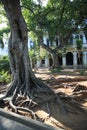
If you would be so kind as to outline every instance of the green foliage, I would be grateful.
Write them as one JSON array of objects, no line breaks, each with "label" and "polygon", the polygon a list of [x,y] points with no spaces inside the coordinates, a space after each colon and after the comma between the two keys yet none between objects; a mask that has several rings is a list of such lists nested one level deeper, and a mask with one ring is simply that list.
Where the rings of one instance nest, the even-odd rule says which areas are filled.
[{"label": "green foliage", "polygon": [[0,84],[2,82],[3,83],[4,82],[9,83],[11,80],[11,76],[8,72],[7,70],[6,73],[3,69],[0,73]]},{"label": "green foliage", "polygon": [[85,75],[85,71],[82,69],[83,70],[79,70],[81,71],[79,72],[81,76]]},{"label": "green foliage", "polygon": [[76,42],[76,46],[77,50],[81,50],[82,48],[82,40],[77,40]]},{"label": "green foliage", "polygon": [[56,67],[58,68],[52,68],[51,71],[53,73],[60,73],[61,71],[61,67]]},{"label": "green foliage", "polygon": [[2,38],[4,37],[0,36],[0,48],[4,48],[4,44]]},{"label": "green foliage", "polygon": [[43,60],[46,55],[46,50],[44,48],[40,47],[40,54],[41,60],[42,58]]},{"label": "green foliage", "polygon": [[35,54],[33,49],[32,48],[29,52],[29,55],[32,59],[35,58]]},{"label": "green foliage", "polygon": [[4,46],[3,40],[4,34],[8,34],[10,31],[10,29],[7,18],[6,19],[6,15],[4,9],[2,5],[0,5],[0,47],[3,48]]},{"label": "green foliage", "polygon": [[[29,30],[30,31],[34,32],[39,42],[37,43],[43,43],[42,38],[43,40],[43,34],[48,33],[49,40],[51,45],[52,45],[51,49],[55,51],[55,53],[59,53],[60,50],[59,49],[63,50],[64,47],[58,48],[55,46],[53,46],[53,42],[55,41],[55,36],[59,36],[59,39],[62,46],[66,46],[68,43],[70,37],[72,33],[76,33],[77,29],[78,31],[78,26],[79,24],[82,28],[82,23],[85,17],[85,12],[87,12],[86,5],[82,2],[76,0],[76,1],[73,0],[72,2],[69,0],[70,1],[60,0],[50,0],[48,1],[48,5],[46,7],[42,7],[41,4],[36,4],[32,1],[34,0],[27,1],[29,0],[22,0],[23,3],[22,3],[24,7],[23,8],[23,13],[27,23]],[[45,52],[43,51],[40,52],[40,56],[38,52],[38,51],[35,50],[35,53],[34,51],[30,52],[32,56],[32,57],[37,56],[38,59],[41,55],[42,59],[45,55]],[[79,50],[81,47],[81,45],[79,43],[77,47]],[[64,51],[64,56],[65,54],[65,49]],[[84,23],[83,25],[85,26]],[[51,52],[53,52],[52,50]],[[84,18],[83,17],[84,15]]]},{"label": "green foliage", "polygon": [[[4,28],[4,26],[1,30],[0,28],[0,47],[3,48],[4,48],[4,41],[3,43],[4,34],[8,35],[9,31],[10,33],[10,28],[8,27]],[[6,37],[7,37],[7,36],[6,35]]]},{"label": "green foliage", "polygon": [[31,60],[35,62],[37,58],[38,60],[40,57],[40,47],[38,45],[37,39],[33,39],[37,41],[34,41],[32,46],[29,51],[29,55],[31,59]]},{"label": "green foliage", "polygon": [[32,67],[35,67],[36,57],[34,49],[32,49],[29,51],[29,55],[32,61]]},{"label": "green foliage", "polygon": [[3,72],[10,71],[9,59],[8,56],[4,56],[0,58],[0,73],[3,69],[5,71]]},{"label": "green foliage", "polygon": [[4,82],[9,83],[11,80],[11,75],[9,73],[10,71],[9,58],[8,56],[4,56],[0,58],[0,82]]},{"label": "green foliage", "polygon": [[3,33],[7,33],[6,34],[10,32],[10,30],[9,26],[5,28],[3,27],[0,31],[0,35],[3,35]]},{"label": "green foliage", "polygon": [[87,9],[87,4],[86,2],[82,2],[77,0],[69,1],[71,0],[67,1],[63,0],[64,1],[58,0],[48,0],[48,3],[46,7],[43,7],[42,4],[37,4],[32,0],[22,0],[23,9],[23,13],[27,23],[29,30],[34,32],[39,40],[40,42],[40,37],[41,39],[43,35],[47,30],[49,37],[49,41],[50,39],[51,43],[55,40],[55,36],[58,35],[60,37],[60,41],[64,44],[68,43],[68,40],[71,34],[76,32],[77,28],[78,30],[78,25],[80,25],[80,26],[85,28],[85,23],[83,22],[86,15]]}]

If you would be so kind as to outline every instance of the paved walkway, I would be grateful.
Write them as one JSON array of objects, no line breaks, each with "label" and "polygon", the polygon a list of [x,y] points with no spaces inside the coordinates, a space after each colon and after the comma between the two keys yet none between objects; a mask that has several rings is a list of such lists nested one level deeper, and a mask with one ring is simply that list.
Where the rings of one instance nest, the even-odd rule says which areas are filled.
[{"label": "paved walkway", "polygon": [[38,130],[31,127],[28,127],[22,124],[12,120],[10,120],[2,116],[0,116],[0,130]]},{"label": "paved walkway", "polygon": [[7,112],[0,108],[0,130],[63,130],[63,129],[52,127],[48,125],[34,120],[27,118],[23,116],[21,116],[17,114],[15,114],[11,112]]}]

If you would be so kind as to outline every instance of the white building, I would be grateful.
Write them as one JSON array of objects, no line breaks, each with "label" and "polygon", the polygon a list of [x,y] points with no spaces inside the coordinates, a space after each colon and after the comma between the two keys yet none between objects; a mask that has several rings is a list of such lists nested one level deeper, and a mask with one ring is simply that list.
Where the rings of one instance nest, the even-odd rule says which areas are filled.
[{"label": "white building", "polygon": [[4,48],[1,48],[0,46],[0,56],[7,56],[8,54],[8,45],[5,41],[4,44]]},{"label": "white building", "polygon": [[[4,44],[4,45],[3,49],[1,46],[0,49],[0,56],[7,56],[8,54],[8,42],[7,38],[3,40]],[[32,41],[29,37],[28,43],[28,47],[29,49],[31,44],[32,45],[31,41],[32,43]]]},{"label": "white building", "polygon": [[[70,44],[68,45],[66,45],[65,50],[66,48],[66,52],[62,52],[62,54],[59,58],[58,56],[59,65],[61,65],[63,67],[76,68],[80,68],[81,66],[86,67],[87,67],[87,40],[84,33],[82,32],[84,31],[80,31],[79,34],[72,34],[72,39],[70,39]],[[52,58],[51,58],[48,56],[46,56],[44,60],[44,66],[46,67],[50,67],[52,64]],[[78,52],[76,42],[77,38],[78,40],[82,40],[82,48],[80,54],[80,58],[78,58]],[[44,44],[48,45],[48,41],[49,37],[48,36],[44,36],[43,39]],[[41,59],[40,58],[37,62],[37,67],[41,67],[42,65]],[[50,47],[50,43],[49,41],[49,45]],[[61,43],[59,42],[58,42],[59,44]],[[55,42],[54,43],[55,45]]]},{"label": "white building", "polygon": [[[72,35],[72,39],[70,40],[70,44],[65,47],[66,48],[66,52],[63,52],[61,56],[59,57],[58,58],[59,64],[63,67],[79,68],[80,66],[87,67],[87,40],[84,33],[83,33],[81,30],[79,34],[74,34]],[[52,59],[50,54],[48,52],[43,60],[39,58],[36,63],[37,68],[38,67],[43,67],[41,66],[48,67],[52,66]],[[76,45],[76,39],[82,40],[82,47],[80,56],[80,60],[79,61],[78,55],[78,51]],[[4,46],[3,50],[1,47],[0,50],[0,56],[3,56],[8,55],[8,45],[5,41]],[[44,44],[48,45],[48,43],[50,47],[50,44],[48,35],[44,35],[43,38],[43,40]],[[32,45],[33,47],[33,43],[32,39],[29,38],[28,43],[28,47],[29,49]],[[58,42],[59,44],[61,43],[59,42]],[[54,44],[55,46],[55,41]]]}]

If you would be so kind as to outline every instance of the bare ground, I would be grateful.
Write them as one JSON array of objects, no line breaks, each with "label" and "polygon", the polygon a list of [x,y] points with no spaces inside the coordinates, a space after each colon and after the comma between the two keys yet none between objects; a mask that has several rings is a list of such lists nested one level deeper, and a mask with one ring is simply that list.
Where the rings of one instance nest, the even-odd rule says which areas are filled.
[{"label": "bare ground", "polygon": [[[36,76],[44,81],[48,86],[52,88],[52,89],[56,94],[60,95],[60,99],[57,100],[59,100],[57,104],[55,97],[53,97],[48,94],[48,97],[45,97],[45,94],[42,95],[42,94],[39,95],[41,100],[40,100],[37,102],[41,102],[41,104],[37,105],[36,107],[32,108],[36,115],[38,120],[48,124],[52,125],[56,127],[64,128],[66,130],[87,130],[87,76],[80,76],[78,72],[79,71],[74,70],[66,69],[59,74],[57,73],[52,75],[48,69],[42,69],[44,68],[37,70],[35,73]],[[0,93],[2,93],[5,91],[4,86],[6,89],[6,85],[2,84],[0,87]],[[30,117],[31,115],[27,113],[19,112],[22,114]],[[0,104],[1,107],[4,107],[7,111],[9,109],[3,104]],[[44,102],[43,103],[40,101],[44,98]],[[62,111],[64,110],[61,108],[63,108],[67,111]],[[47,98],[49,99],[45,101],[46,98],[47,99]],[[60,101],[61,98],[62,104]]]}]

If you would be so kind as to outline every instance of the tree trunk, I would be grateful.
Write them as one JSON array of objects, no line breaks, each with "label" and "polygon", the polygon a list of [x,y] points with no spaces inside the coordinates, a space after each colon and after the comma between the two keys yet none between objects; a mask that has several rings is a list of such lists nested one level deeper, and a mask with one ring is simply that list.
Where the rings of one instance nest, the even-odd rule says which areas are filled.
[{"label": "tree trunk", "polygon": [[53,59],[53,63],[52,67],[54,68],[58,68],[59,63],[58,62],[58,54],[54,53],[53,53],[52,57]]},{"label": "tree trunk", "polygon": [[41,47],[45,49],[49,52],[51,53],[52,57],[53,63],[52,67],[54,68],[58,68],[59,65],[58,60],[58,54],[56,50],[57,49],[53,49],[46,45],[42,43],[43,44],[40,44]]},{"label": "tree trunk", "polygon": [[10,60],[10,64],[11,70],[13,77],[12,82],[5,96],[5,97],[10,96],[12,96],[12,100],[16,102],[17,102],[18,98],[17,99],[18,94],[24,95],[30,98],[35,94],[33,93],[40,91],[44,89],[47,89],[46,92],[48,89],[48,88],[45,84],[38,79],[37,79],[33,73],[31,68],[30,63],[28,52],[28,44],[27,46],[28,40],[28,36],[27,27],[24,19],[21,12],[20,4],[20,0],[3,0],[2,2],[4,6],[8,20],[9,20],[11,33],[8,44],[9,54]]},{"label": "tree trunk", "polygon": [[[13,110],[17,111],[20,110],[22,111],[23,110],[31,113],[35,119],[35,116],[32,110],[30,110],[30,105],[34,106],[37,105],[36,102],[37,100],[35,99],[39,97],[42,99],[37,103],[45,101],[46,103],[46,100],[49,100],[48,97],[50,98],[52,93],[52,98],[56,96],[57,101],[63,110],[64,109],[64,105],[62,104],[58,95],[56,94],[54,94],[54,91],[53,91],[45,85],[44,84],[42,81],[36,78],[31,69],[30,62],[28,54],[28,44],[27,46],[28,40],[27,27],[24,19],[21,12],[20,4],[20,0],[2,0],[2,2],[4,6],[8,20],[9,20],[11,33],[8,44],[9,53],[10,61],[10,65],[13,77],[12,82],[4,97],[0,98],[1,101],[4,98],[9,96],[10,99],[9,103]],[[56,63],[58,60],[57,55],[54,55],[55,61]],[[48,92],[50,92],[50,96],[48,94]],[[57,61],[56,59],[57,57]],[[27,105],[27,109],[26,107]]]}]

